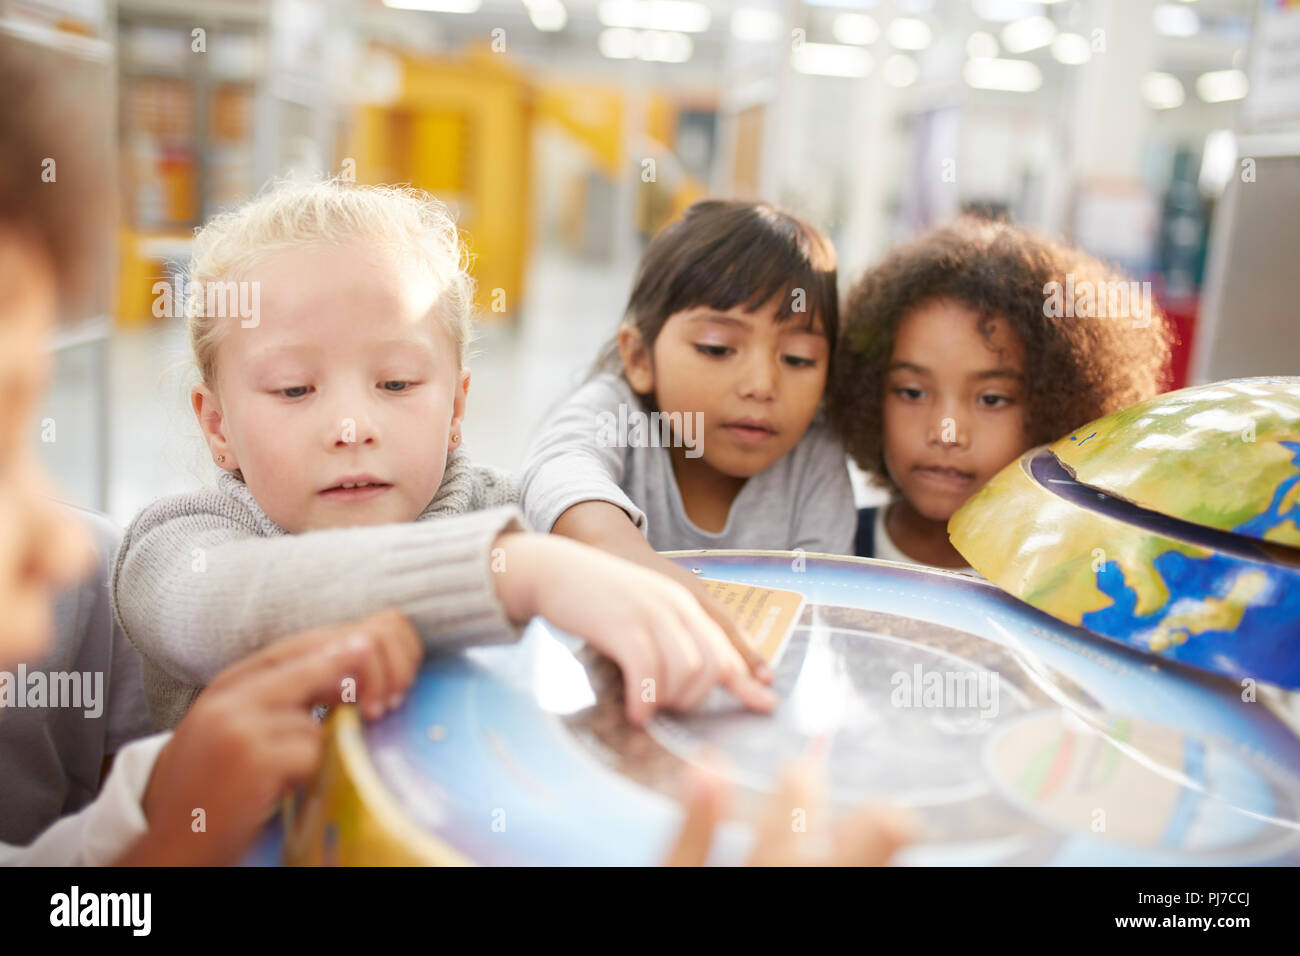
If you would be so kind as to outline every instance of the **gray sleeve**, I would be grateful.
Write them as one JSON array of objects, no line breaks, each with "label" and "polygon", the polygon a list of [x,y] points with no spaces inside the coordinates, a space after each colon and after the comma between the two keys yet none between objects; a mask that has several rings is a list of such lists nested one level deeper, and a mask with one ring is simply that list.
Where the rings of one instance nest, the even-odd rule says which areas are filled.
[{"label": "gray sleeve", "polygon": [[442,650],[475,644],[508,642],[519,636],[498,601],[490,565],[492,543],[500,532],[521,529],[517,508],[507,507],[414,523],[328,530],[270,537],[255,536],[233,499],[211,493],[168,499],[153,506],[134,520],[116,557],[113,575],[113,605],[124,632],[148,659],[174,678],[192,685],[205,685],[229,665],[277,639],[307,629],[359,618],[395,606],[408,616],[430,649]]},{"label": "gray sleeve", "polygon": [[474,494],[470,509],[476,511],[511,505],[520,506],[520,485],[518,476],[512,472],[484,465],[474,465]]},{"label": "gray sleeve", "polygon": [[567,509],[585,501],[605,501],[622,508],[644,534],[647,529],[646,516],[621,487],[624,478],[626,450],[616,438],[620,405],[631,405],[631,409],[639,408],[630,389],[624,394],[609,377],[601,377],[583,386],[554,413],[526,456],[522,477],[522,501],[525,517],[530,527],[540,532],[550,532],[556,521]]},{"label": "gray sleeve", "polygon": [[111,628],[112,662],[111,690],[107,693],[107,711],[108,723],[105,745],[106,753],[114,753],[126,744],[153,732],[143,685],[141,654],[130,642],[113,615],[111,604],[106,593],[102,612]]},{"label": "gray sleeve", "polygon": [[843,447],[821,423],[814,425],[806,439],[808,443],[808,456],[800,475],[798,491],[794,498],[797,511],[793,531],[794,547],[809,552],[853,555],[856,524],[856,504]]},{"label": "gray sleeve", "polygon": [[103,748],[105,754],[112,754],[131,741],[153,733],[144,692],[140,654],[127,639],[113,613],[109,576],[112,563],[122,538],[122,532],[104,516],[88,512],[81,512],[98,537],[99,561],[93,581],[86,584],[94,586],[86,611],[86,641],[106,643],[107,678]]},{"label": "gray sleeve", "polygon": [[122,541],[122,531],[107,516],[76,508],[75,512],[95,536],[96,571],[79,586],[78,630],[74,637],[78,662],[94,662],[94,670],[104,670],[103,752],[99,753],[95,769],[95,787],[98,787],[99,760],[134,740],[152,733],[147,701],[144,697],[144,681],[140,672],[140,654],[126,638],[113,615],[112,593],[109,589],[109,576],[115,554]]}]

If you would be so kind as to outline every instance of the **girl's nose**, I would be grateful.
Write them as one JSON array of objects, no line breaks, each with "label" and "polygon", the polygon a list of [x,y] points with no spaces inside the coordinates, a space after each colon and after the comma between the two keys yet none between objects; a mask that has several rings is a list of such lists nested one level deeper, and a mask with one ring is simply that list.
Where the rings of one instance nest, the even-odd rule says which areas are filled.
[{"label": "girl's nose", "polygon": [[341,447],[358,444],[373,444],[376,439],[376,433],[368,417],[355,418],[349,417],[342,417],[331,432],[334,447]]},{"label": "girl's nose", "polygon": [[335,448],[359,444],[372,444],[378,439],[378,429],[374,419],[360,401],[339,409],[327,425],[327,440]]},{"label": "girl's nose", "polygon": [[769,401],[774,397],[777,374],[776,363],[768,356],[755,354],[747,364],[741,386],[742,397],[756,399],[762,401]]},{"label": "girl's nose", "polygon": [[965,447],[968,439],[965,427],[956,414],[951,411],[941,411],[939,417],[932,421],[928,438],[930,444],[941,446]]}]

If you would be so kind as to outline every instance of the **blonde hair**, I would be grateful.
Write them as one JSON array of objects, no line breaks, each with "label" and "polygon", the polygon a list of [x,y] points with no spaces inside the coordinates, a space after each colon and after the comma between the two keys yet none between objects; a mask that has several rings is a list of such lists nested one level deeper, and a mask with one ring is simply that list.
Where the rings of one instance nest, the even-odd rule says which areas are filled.
[{"label": "blonde hair", "polygon": [[219,316],[205,314],[202,295],[209,284],[234,281],[266,254],[303,243],[371,240],[414,255],[439,287],[437,313],[456,348],[458,367],[466,361],[471,336],[474,284],[468,273],[469,256],[446,205],[423,191],[407,186],[368,186],[337,180],[275,183],[269,190],[240,207],[218,215],[196,233],[188,274],[187,317],[190,342],[202,381],[211,388],[215,381],[215,353],[225,325]]}]

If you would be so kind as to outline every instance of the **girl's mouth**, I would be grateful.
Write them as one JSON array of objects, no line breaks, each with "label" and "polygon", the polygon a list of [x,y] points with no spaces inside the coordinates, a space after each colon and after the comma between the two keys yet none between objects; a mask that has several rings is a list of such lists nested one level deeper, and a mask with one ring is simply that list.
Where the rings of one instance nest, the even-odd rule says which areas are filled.
[{"label": "girl's mouth", "polygon": [[738,422],[734,422],[723,426],[733,440],[742,445],[757,445],[775,436],[775,430],[762,423],[743,420]]},{"label": "girl's mouth", "polygon": [[975,481],[975,474],[954,468],[935,466],[916,466],[913,470],[915,474],[928,482],[951,488],[966,488]]},{"label": "girl's mouth", "polygon": [[344,503],[353,503],[371,500],[383,495],[393,487],[391,484],[380,482],[345,482],[319,492],[319,495],[329,500]]}]

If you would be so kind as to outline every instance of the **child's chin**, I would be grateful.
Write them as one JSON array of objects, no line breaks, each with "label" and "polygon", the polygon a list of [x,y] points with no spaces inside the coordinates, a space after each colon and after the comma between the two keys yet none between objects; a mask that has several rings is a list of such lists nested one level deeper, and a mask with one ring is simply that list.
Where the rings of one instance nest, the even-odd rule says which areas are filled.
[{"label": "child's chin", "polygon": [[703,460],[718,473],[731,478],[742,480],[751,478],[764,471],[782,456],[733,454],[710,455],[692,460]]},{"label": "child's chin", "polygon": [[408,522],[414,520],[417,515],[396,514],[391,507],[366,507],[359,503],[342,510],[333,509],[331,513],[313,515],[298,532],[336,529],[354,527],[366,527]]},{"label": "child's chin", "polygon": [[960,507],[966,499],[958,495],[937,495],[932,492],[919,495],[908,495],[909,500],[915,510],[923,517],[933,522],[946,524],[951,517]]}]

